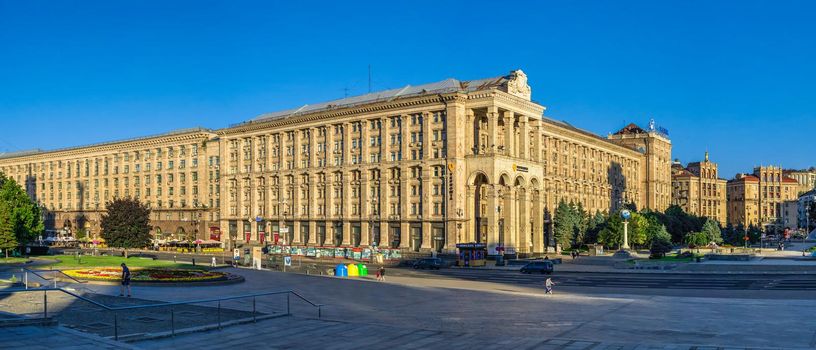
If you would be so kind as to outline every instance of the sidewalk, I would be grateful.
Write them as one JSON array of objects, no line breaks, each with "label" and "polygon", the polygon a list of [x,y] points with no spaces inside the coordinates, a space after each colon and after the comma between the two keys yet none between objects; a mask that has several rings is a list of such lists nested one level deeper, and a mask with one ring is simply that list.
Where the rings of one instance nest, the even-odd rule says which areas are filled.
[{"label": "sidewalk", "polygon": [[[705,260],[699,263],[691,262],[666,263],[664,269],[650,268],[648,263],[644,263],[641,268],[635,268],[635,264],[628,268],[621,268],[626,262],[608,257],[580,257],[576,260],[572,260],[568,257],[560,264],[554,264],[555,272],[584,273],[653,274],[807,274],[816,274],[816,260],[805,260],[790,258],[762,258],[749,261],[739,261]],[[454,267],[455,269],[470,270],[495,270],[518,271],[523,265],[495,266],[495,261],[489,261],[485,267],[470,268]]]}]

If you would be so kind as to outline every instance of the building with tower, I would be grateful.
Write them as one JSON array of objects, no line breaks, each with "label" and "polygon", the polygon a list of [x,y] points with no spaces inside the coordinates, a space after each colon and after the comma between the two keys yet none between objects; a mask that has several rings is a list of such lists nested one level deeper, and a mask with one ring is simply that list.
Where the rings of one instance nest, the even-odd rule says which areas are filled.
[{"label": "building with tower", "polygon": [[707,151],[703,161],[689,163],[686,168],[677,162],[672,166],[672,204],[680,206],[685,212],[699,216],[710,218],[717,221],[723,226],[727,224],[727,211],[726,180],[719,178],[717,163],[710,161]]}]

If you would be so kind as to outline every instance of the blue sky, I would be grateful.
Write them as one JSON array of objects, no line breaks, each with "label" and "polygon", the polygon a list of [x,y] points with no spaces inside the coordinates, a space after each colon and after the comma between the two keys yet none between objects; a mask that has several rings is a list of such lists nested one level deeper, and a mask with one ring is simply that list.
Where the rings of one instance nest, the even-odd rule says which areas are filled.
[{"label": "blue sky", "polygon": [[320,2],[300,1],[0,1],[0,152],[36,148],[49,149],[152,134],[194,126],[218,128],[253,118],[259,114],[342,97],[346,88],[351,95],[367,92],[367,65],[372,65],[374,90],[435,81],[451,77],[465,80],[496,76],[521,67],[528,74],[535,101],[549,108],[545,114],[604,136],[631,121],[645,125],[651,117],[671,132],[673,156],[685,162],[700,160],[707,149],[721,166],[721,176],[728,178],[762,163],[794,168],[816,165],[816,28],[812,20],[816,2],[800,1],[500,1]]}]

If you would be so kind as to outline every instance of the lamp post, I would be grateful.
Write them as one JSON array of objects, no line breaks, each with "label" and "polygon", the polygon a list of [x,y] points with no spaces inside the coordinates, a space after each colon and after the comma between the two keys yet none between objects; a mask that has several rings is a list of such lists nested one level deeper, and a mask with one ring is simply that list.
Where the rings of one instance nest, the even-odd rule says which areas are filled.
[{"label": "lamp post", "polygon": [[626,250],[630,249],[628,242],[628,220],[630,219],[631,215],[631,214],[629,210],[623,209],[620,214],[624,221],[623,223],[624,227],[623,241],[622,250]]}]

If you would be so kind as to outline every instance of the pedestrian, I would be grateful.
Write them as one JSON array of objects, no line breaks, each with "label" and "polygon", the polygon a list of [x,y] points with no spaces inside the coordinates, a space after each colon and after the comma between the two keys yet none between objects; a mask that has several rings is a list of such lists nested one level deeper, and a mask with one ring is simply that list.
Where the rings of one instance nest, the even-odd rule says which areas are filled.
[{"label": "pedestrian", "polygon": [[549,257],[546,255],[545,254],[544,260],[549,260]]},{"label": "pedestrian", "polygon": [[381,266],[378,271],[377,273],[378,279],[379,281],[383,281],[384,283],[385,277],[385,270],[384,266]]},{"label": "pedestrian", "polygon": [[580,255],[580,250],[575,250],[575,255],[574,259],[577,259]]},{"label": "pedestrian", "polygon": [[213,255],[211,262],[211,266],[214,267],[216,267],[217,263],[216,264],[216,259]]},{"label": "pedestrian", "polygon": [[545,294],[553,294],[553,287],[556,283],[552,281],[552,279],[548,277],[545,282]]},{"label": "pedestrian", "polygon": [[130,285],[131,279],[131,274],[129,269],[124,262],[121,263],[122,271],[120,294],[119,296],[124,296],[125,289],[127,289],[127,297],[131,297],[131,289]]}]

